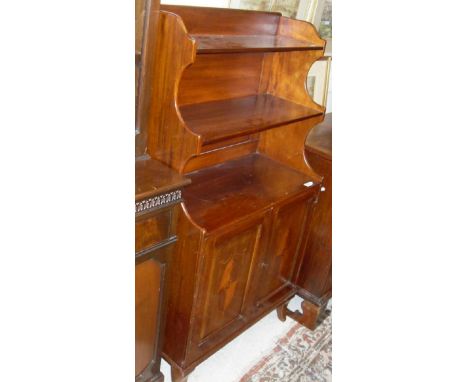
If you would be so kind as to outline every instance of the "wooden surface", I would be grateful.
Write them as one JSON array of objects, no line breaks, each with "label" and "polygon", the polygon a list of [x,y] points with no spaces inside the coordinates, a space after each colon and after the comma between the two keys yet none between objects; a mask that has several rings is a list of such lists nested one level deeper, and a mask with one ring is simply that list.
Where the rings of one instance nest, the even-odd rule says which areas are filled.
[{"label": "wooden surface", "polygon": [[210,143],[226,139],[250,134],[274,127],[298,121],[322,114],[320,110],[310,108],[267,94],[259,94],[245,97],[184,106],[179,109],[189,129],[201,136],[203,144]]},{"label": "wooden surface", "polygon": [[150,88],[149,84],[153,81],[156,75],[154,68],[155,42],[160,2],[159,0],[136,0],[135,5],[135,106],[135,133],[135,153],[137,158],[146,154],[147,150],[147,116],[148,100]]},{"label": "wooden surface", "polygon": [[135,197],[137,201],[154,195],[161,194],[168,191],[180,188],[190,183],[189,179],[182,176],[162,163],[152,159],[143,159],[135,162]]},{"label": "wooden surface", "polygon": [[[308,94],[305,83],[310,66],[323,55],[325,44],[311,24],[287,19],[276,13],[243,11],[209,8],[162,5],[159,17],[159,37],[156,44],[155,72],[159,74],[153,81],[152,93],[146,116],[149,130],[148,151],[150,156],[167,164],[183,174],[191,170],[185,166],[196,157],[211,150],[227,148],[237,142],[227,142],[232,138],[301,121],[322,114],[325,109],[312,101]],[[306,131],[298,135],[289,151],[284,153],[284,158],[290,158],[292,154],[303,150]],[[261,151],[272,157],[277,148],[270,147],[272,141],[279,142],[278,138],[266,139],[260,138]],[[301,163],[292,163],[303,171],[313,173],[303,158]],[[309,124],[309,128],[321,120],[315,117]],[[220,103],[207,105],[198,104],[216,101]],[[224,142],[208,149],[204,146]],[[278,102],[272,97],[281,98],[285,103]],[[237,107],[238,98],[244,98]],[[236,110],[240,108],[244,109],[242,113]],[[218,123],[214,129],[212,123]],[[285,161],[289,166],[292,161]]]},{"label": "wooden surface", "polygon": [[242,54],[219,54],[203,55],[197,56],[196,60],[193,65],[187,68],[183,74],[179,86],[179,90],[177,102],[180,106],[188,104],[193,104],[217,100],[223,100],[253,95],[258,92],[264,57],[263,53],[246,53]]},{"label": "wooden surface", "polygon": [[160,9],[177,14],[182,18],[189,34],[234,35],[276,35],[278,30],[278,25],[281,15],[280,13],[266,12],[253,12],[245,10],[188,6],[170,5],[162,4]]},{"label": "wooden surface", "polygon": [[173,228],[172,209],[164,209],[144,219],[140,220],[135,223],[135,235],[136,239],[135,246],[135,250],[137,253],[163,242],[171,238],[175,234]]},{"label": "wooden surface", "polygon": [[159,305],[161,277],[161,269],[157,261],[151,259],[136,265],[135,270],[135,375],[140,374],[148,364],[152,361],[157,333],[157,324],[159,316]]},{"label": "wooden surface", "polygon": [[152,32],[156,34],[154,51],[159,53],[152,56],[154,77],[148,80],[148,95],[145,99],[145,105],[144,120],[148,129],[148,154],[153,158],[159,160],[180,172],[188,158],[199,150],[199,137],[188,130],[180,117],[175,100],[177,92],[177,87],[184,69],[195,60],[195,42],[188,35],[181,19],[176,15],[160,11],[158,19],[157,30]]},{"label": "wooden surface", "polygon": [[304,41],[298,40],[288,37],[273,35],[233,35],[229,36],[223,35],[201,35],[191,34],[197,43],[197,54],[224,53],[259,52],[275,52],[305,50],[319,50],[323,47]]},{"label": "wooden surface", "polygon": [[186,188],[184,194],[186,210],[197,224],[208,232],[215,230],[253,213],[259,213],[284,200],[303,193],[314,194],[313,187],[307,187],[303,184],[311,181],[309,177],[289,167],[284,166],[262,155],[253,154],[237,160],[229,161],[217,166],[204,169],[187,175],[192,180],[192,185]]},{"label": "wooden surface", "polygon": [[[213,174],[217,179],[210,183],[205,180],[192,178],[193,185],[199,185],[198,190],[187,190],[183,206],[184,210],[179,223],[180,235],[170,269],[168,297],[169,301],[165,333],[166,337],[163,354],[176,371],[173,376],[187,375],[194,367],[262,317],[292,297],[296,291],[293,285],[296,266],[301,262],[304,251],[304,242],[302,238],[305,232],[306,220],[318,190],[318,185],[310,188],[293,184],[294,172],[287,170],[289,176],[277,176],[278,182],[284,184],[275,190],[275,185],[271,183],[271,174],[266,174],[262,182],[252,171],[258,165],[257,173],[265,169],[264,158],[245,158],[247,170],[237,172],[234,162],[232,171],[222,170],[217,174],[212,173],[216,168],[204,170],[202,176],[212,179]],[[230,193],[231,181],[240,185]],[[277,173],[283,173],[282,169],[275,165]],[[195,203],[192,195],[198,195],[199,199]],[[251,195],[255,199],[249,204],[248,200]],[[216,190],[209,190],[216,185],[220,184]],[[304,175],[296,174],[299,181]],[[192,210],[201,202],[197,211]],[[263,183],[265,190],[258,186]],[[169,336],[175,332],[179,336]],[[224,177],[231,179],[224,182]]]}]

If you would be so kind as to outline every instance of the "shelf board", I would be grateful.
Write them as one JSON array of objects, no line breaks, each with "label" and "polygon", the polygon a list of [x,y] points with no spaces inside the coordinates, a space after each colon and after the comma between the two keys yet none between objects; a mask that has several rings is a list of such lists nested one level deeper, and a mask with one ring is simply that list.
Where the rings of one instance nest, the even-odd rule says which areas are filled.
[{"label": "shelf board", "polygon": [[[269,208],[282,201],[304,193],[315,193],[314,187],[318,187],[320,179],[313,179],[293,169],[260,154],[252,154],[241,158],[225,162],[219,165],[190,173],[185,175],[193,182],[184,191],[185,205],[190,215],[198,225],[209,232],[252,214]],[[308,188],[303,184],[312,180],[316,185]]]},{"label": "shelf board", "polygon": [[259,94],[245,97],[180,106],[180,111],[183,118],[190,130],[197,134],[201,135],[203,144],[207,144],[230,138],[247,135],[271,128],[298,121],[322,114],[320,110],[310,108],[267,94]]},{"label": "shelf board", "polygon": [[290,51],[313,50],[322,50],[323,47],[309,42],[295,39],[290,37],[275,35],[208,35],[190,34],[197,41],[197,54],[229,53],[262,52],[279,52]]}]

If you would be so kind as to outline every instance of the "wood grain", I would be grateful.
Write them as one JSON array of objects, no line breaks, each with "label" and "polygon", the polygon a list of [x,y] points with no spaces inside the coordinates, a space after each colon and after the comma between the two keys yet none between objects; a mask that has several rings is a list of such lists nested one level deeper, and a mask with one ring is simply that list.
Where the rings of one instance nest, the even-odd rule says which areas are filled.
[{"label": "wood grain", "polygon": [[148,135],[145,114],[148,103],[147,99],[149,96],[149,84],[154,80],[155,76],[154,68],[155,44],[157,26],[160,2],[159,0],[136,0],[135,7],[135,53],[136,57],[135,70],[135,127],[136,131],[135,140],[135,153],[136,157],[144,156],[147,150],[147,137]]},{"label": "wood grain", "polygon": [[159,296],[161,277],[161,269],[159,264],[154,259],[150,259],[135,266],[135,375],[140,374],[153,358],[155,347],[157,332],[156,332],[159,313]]},{"label": "wood grain", "polygon": [[322,50],[321,46],[306,41],[298,40],[288,37],[277,35],[233,35],[229,36],[223,35],[203,35],[191,34],[197,43],[197,54],[229,53],[270,52],[300,51],[303,50]]},{"label": "wood grain", "polygon": [[235,35],[275,35],[278,29],[278,25],[281,14],[269,12],[253,12],[244,10],[187,6],[167,5],[163,4],[160,8],[165,11],[172,12],[179,15],[183,20],[187,29],[189,34]]},{"label": "wood grain", "polygon": [[208,233],[225,226],[250,214],[259,213],[270,208],[275,204],[299,194],[307,194],[311,196],[316,192],[319,182],[312,187],[307,187],[303,184],[311,181],[309,177],[289,167],[280,164],[262,155],[254,154],[235,160],[229,161],[217,166],[187,174],[193,183],[185,189],[185,207],[193,220]]},{"label": "wood grain", "polygon": [[151,159],[143,159],[135,161],[135,199],[136,201],[140,200],[176,189],[180,189],[190,183],[190,180],[180,175],[176,172],[158,161]]},{"label": "wood grain", "polygon": [[[178,83],[184,69],[195,60],[195,41],[189,38],[181,19],[176,15],[165,12],[159,12],[158,32],[156,39],[156,51],[160,53],[154,58],[154,78],[149,83],[149,97],[145,98],[145,122],[148,127],[148,152],[151,157],[160,161],[181,172],[185,162],[190,155],[199,152],[199,137],[188,130],[181,119],[177,106],[174,101],[177,96]],[[170,40],[166,37],[170,35]],[[173,41],[178,41],[177,45]]]},{"label": "wood grain", "polygon": [[181,114],[186,123],[188,128],[200,136],[203,145],[235,137],[248,135],[271,128],[323,114],[320,110],[310,108],[267,94],[260,94],[245,97],[184,106],[180,108]]},{"label": "wood grain", "polygon": [[242,97],[257,94],[258,90],[263,63],[263,54],[259,53],[243,54],[236,55],[224,54],[202,55],[197,57],[195,63],[186,69],[181,79],[177,101],[180,106],[218,100]]}]

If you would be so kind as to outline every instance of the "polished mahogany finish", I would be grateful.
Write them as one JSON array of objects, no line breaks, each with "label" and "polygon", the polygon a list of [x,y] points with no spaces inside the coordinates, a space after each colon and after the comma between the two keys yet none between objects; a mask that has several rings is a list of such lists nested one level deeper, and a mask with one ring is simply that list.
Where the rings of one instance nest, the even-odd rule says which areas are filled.
[{"label": "polished mahogany finish", "polygon": [[[297,280],[310,234],[310,222],[321,187],[321,178],[304,159],[304,143],[310,129],[324,118],[324,108],[310,99],[305,84],[310,66],[323,55],[325,44],[311,24],[285,18],[276,13],[210,8],[162,5],[158,17],[153,71],[145,118],[148,130],[148,154],[189,178],[192,182],[184,190],[182,210],[174,227],[178,240],[171,255],[167,272],[167,313],[163,356],[171,364],[173,382],[183,382],[197,365],[271,311],[282,306],[298,292]],[[160,240],[160,226],[149,220],[153,233],[142,238],[142,243]]]},{"label": "polished mahogany finish", "polygon": [[147,137],[148,133],[147,128],[148,106],[156,100],[150,100],[151,92],[151,87],[156,75],[155,68],[155,46],[158,24],[160,0],[135,0],[135,83],[135,99],[136,97],[135,112],[136,127],[135,136],[135,149],[136,157],[141,157],[145,155],[147,150]]},{"label": "polished mahogany finish", "polygon": [[[323,55],[325,41],[320,39],[314,27],[305,22],[284,18],[275,13],[255,12],[236,10],[162,5],[158,20],[158,37],[155,43],[154,72],[149,103],[145,119],[148,123],[148,152],[150,156],[163,162],[182,173],[189,172],[188,163],[207,151],[205,143],[223,141],[225,145],[211,148],[220,149],[233,145],[228,138],[249,136],[256,131],[262,131],[261,136],[249,137],[250,142],[258,143],[250,152],[260,151],[269,154],[280,140],[271,138],[272,127],[286,126],[281,132],[293,130],[294,142],[284,153],[284,159],[294,167],[301,166],[303,171],[312,172],[302,158],[294,159],[295,164],[290,162],[290,156],[303,151],[305,138],[311,127],[322,120],[324,108],[312,101],[307,93],[305,82],[310,66]],[[236,34],[246,36],[251,31],[253,36],[263,35],[290,38],[314,45],[319,49],[264,52],[256,52],[255,48],[241,52],[207,54],[199,53],[194,35],[226,35],[226,44]],[[215,113],[229,113],[230,105],[239,105],[227,118]],[[233,117],[243,124],[235,131],[235,122],[228,120]],[[213,101],[220,102],[199,107],[194,105]],[[299,126],[295,122],[307,118],[308,122]],[[220,150],[218,154],[220,164],[224,150]],[[280,105],[272,113],[272,105]],[[220,120],[223,126],[214,126]],[[188,117],[184,118],[184,110]],[[208,133],[208,141],[204,138]],[[194,128],[190,123],[192,118]]]},{"label": "polished mahogany finish", "polygon": [[190,105],[182,106],[180,111],[188,127],[194,132],[201,136],[202,144],[211,143],[239,136],[243,136],[265,130],[274,127],[298,121],[323,114],[320,110],[310,108],[267,94],[260,94],[250,96]]},{"label": "polished mahogany finish", "polygon": [[[269,210],[273,206],[291,198],[295,195],[308,194],[314,194],[320,179],[310,177],[291,168],[277,163],[265,156],[258,154],[252,154],[236,160],[228,161],[221,165],[207,168],[187,175],[192,181],[192,185],[186,189],[184,196],[186,209],[197,226],[204,227],[206,234],[218,229],[222,229],[225,225],[230,224],[251,214]],[[315,182],[316,187],[307,187],[308,182]]]},{"label": "polished mahogany finish", "polygon": [[311,50],[322,50],[321,46],[298,40],[288,37],[273,35],[234,35],[230,36],[220,35],[201,35],[191,34],[197,43],[197,54],[228,53],[255,52],[277,52],[288,51]]}]

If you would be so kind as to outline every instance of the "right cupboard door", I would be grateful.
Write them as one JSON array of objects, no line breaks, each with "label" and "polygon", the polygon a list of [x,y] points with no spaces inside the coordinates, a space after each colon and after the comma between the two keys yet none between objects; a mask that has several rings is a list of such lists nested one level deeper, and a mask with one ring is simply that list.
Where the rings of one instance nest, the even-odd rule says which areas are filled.
[{"label": "right cupboard door", "polygon": [[276,208],[272,210],[270,225],[271,223],[270,238],[268,248],[262,255],[257,264],[257,280],[253,289],[254,296],[254,309],[260,309],[267,308],[281,299],[293,289],[291,282],[293,278],[294,271],[303,251],[303,240],[306,220],[311,203],[311,198],[310,196],[297,199],[294,201]]}]

